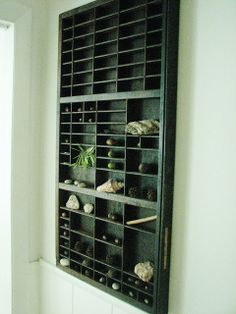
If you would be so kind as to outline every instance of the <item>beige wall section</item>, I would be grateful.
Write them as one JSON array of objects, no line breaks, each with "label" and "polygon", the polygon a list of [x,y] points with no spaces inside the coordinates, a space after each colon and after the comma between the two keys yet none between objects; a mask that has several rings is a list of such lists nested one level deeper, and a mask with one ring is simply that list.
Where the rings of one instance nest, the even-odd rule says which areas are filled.
[{"label": "beige wall section", "polygon": [[[37,266],[32,262],[38,259],[39,255],[39,229],[40,195],[39,191],[40,187],[39,181],[40,165],[40,129],[41,125],[40,116],[40,106],[42,101],[41,90],[42,75],[40,63],[44,60],[43,56],[44,50],[43,30],[45,17],[45,10],[44,1],[22,1],[0,0],[0,19],[14,23],[14,75],[12,144],[12,188],[11,229],[12,239],[11,245],[12,255],[12,313],[17,314],[38,314],[38,285]],[[4,263],[7,263],[2,255],[1,262],[1,267],[6,269]],[[1,281],[0,284],[6,289],[5,281]],[[1,307],[1,311],[6,312]]]},{"label": "beige wall section", "polygon": [[181,0],[180,29],[180,40],[177,133],[175,188],[172,255],[171,266],[170,297],[170,314],[236,314],[236,247],[235,243],[236,235],[235,223],[236,219],[236,180],[236,143],[235,139],[236,129],[236,42],[235,38],[236,20],[236,0],[197,0],[193,1]]}]

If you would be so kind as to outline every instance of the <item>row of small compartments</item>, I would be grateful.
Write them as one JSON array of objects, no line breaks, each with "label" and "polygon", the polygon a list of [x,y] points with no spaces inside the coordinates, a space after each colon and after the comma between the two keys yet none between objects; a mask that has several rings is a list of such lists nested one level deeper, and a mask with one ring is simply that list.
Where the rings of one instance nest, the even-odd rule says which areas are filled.
[{"label": "row of small compartments", "polygon": [[[131,0],[127,2],[121,1],[120,0],[120,4],[118,1],[113,1],[86,11],[82,12],[70,17],[63,18],[62,23],[62,31],[66,31],[72,28],[84,27],[85,26],[89,29],[90,24],[96,21],[96,29],[98,30],[104,28],[115,26],[118,21],[119,16],[119,23],[123,24],[127,23],[144,18],[147,16],[160,15],[162,14],[162,5],[160,1],[152,0],[148,0],[147,2],[143,0]],[[110,19],[114,21],[113,24],[109,21]]]},{"label": "row of small compartments", "polygon": [[[107,287],[115,291],[120,292],[128,296],[133,299],[145,304],[149,306],[152,306],[153,301],[153,297],[151,293],[147,293],[146,291],[138,288],[130,282],[122,282],[122,283],[116,279],[109,277],[109,276],[98,271],[96,269],[94,270],[82,265],[76,261],[72,259],[70,259],[70,269],[71,269],[77,273],[79,273],[86,277],[95,281],[102,285]],[[129,276],[130,279],[136,281],[135,277]],[[64,258],[64,255],[60,255],[61,258]]]}]

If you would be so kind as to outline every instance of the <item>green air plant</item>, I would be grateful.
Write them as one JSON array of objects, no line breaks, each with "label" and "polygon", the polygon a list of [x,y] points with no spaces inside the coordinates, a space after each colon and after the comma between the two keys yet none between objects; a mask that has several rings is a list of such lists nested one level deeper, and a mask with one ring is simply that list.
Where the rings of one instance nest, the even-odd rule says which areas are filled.
[{"label": "green air plant", "polygon": [[73,148],[75,150],[80,153],[78,155],[73,158],[76,159],[74,163],[70,165],[71,167],[76,168],[76,167],[87,168],[94,167],[95,165],[95,148],[94,146],[88,147],[90,148],[84,149],[81,145],[77,145],[79,149]]}]

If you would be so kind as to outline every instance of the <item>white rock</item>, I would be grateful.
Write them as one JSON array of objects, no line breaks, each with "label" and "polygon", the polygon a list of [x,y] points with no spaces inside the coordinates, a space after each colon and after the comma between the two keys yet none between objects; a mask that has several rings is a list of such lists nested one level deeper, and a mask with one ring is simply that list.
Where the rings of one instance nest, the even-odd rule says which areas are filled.
[{"label": "white rock", "polygon": [[69,266],[69,260],[65,258],[61,258],[63,259],[60,259],[60,264],[65,267]]},{"label": "white rock", "polygon": [[115,290],[119,290],[120,288],[120,284],[116,282],[115,281],[112,285],[112,289]]},{"label": "white rock", "polygon": [[79,182],[78,185],[79,188],[85,188],[86,186],[87,185],[83,182]]},{"label": "white rock", "polygon": [[94,208],[93,204],[88,203],[86,204],[85,204],[83,208],[85,213],[89,214],[92,213],[92,212]]},{"label": "white rock", "polygon": [[145,282],[149,282],[152,279],[153,275],[153,267],[151,263],[152,262],[146,261],[148,262],[140,263],[139,263],[135,266],[134,273],[137,274],[140,279]]},{"label": "white rock", "polygon": [[66,207],[72,209],[76,210],[79,209],[80,205],[78,200],[76,196],[75,195],[71,195],[68,200],[66,204]]},{"label": "white rock", "polygon": [[74,183],[75,186],[78,186],[79,182],[80,181],[75,180]]},{"label": "white rock", "polygon": [[71,179],[67,179],[63,182],[66,184],[71,184],[72,182],[72,180]]}]

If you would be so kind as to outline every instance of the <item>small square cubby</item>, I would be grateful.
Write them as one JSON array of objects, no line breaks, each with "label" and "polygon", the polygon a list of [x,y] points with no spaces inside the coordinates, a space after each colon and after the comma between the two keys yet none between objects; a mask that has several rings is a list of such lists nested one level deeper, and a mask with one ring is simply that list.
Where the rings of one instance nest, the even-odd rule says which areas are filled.
[{"label": "small square cubby", "polygon": [[[113,182],[114,188],[113,188],[115,192],[114,193],[123,195],[124,193],[124,187],[122,187],[124,183],[125,177],[124,173],[121,171],[110,171],[103,169],[97,169],[96,174],[96,187],[97,187],[101,185],[105,186],[104,185],[107,181],[111,179]],[[121,185],[121,189],[120,187]]]},{"label": "small square cubby", "polygon": [[143,64],[140,64],[136,65],[131,65],[119,67],[118,76],[119,74],[119,79],[124,78],[132,78],[142,76],[144,76],[144,66]]},{"label": "small square cubby", "polygon": [[131,24],[126,24],[120,27],[120,29],[119,34],[120,38],[130,36],[137,34],[144,33],[145,31],[145,21],[141,20]]},{"label": "small square cubby", "polygon": [[130,11],[130,8],[134,7],[134,8],[138,6],[144,5],[146,3],[142,0],[131,0],[127,1],[121,1],[120,5],[120,9],[121,11],[128,10]]},{"label": "small square cubby", "polygon": [[94,19],[95,15],[94,17],[94,9],[90,9],[92,10],[86,10],[85,12],[81,12],[75,15],[74,18],[74,24],[77,25],[78,25],[89,22],[89,21]]},{"label": "small square cubby", "polygon": [[101,275],[99,276],[97,276],[98,279],[102,278],[100,277],[102,274],[102,276],[106,278],[106,283],[108,278],[109,278],[117,280],[121,280],[121,271],[119,271],[116,267],[110,266],[105,263],[97,261],[95,261],[95,270]]},{"label": "small square cubby", "polygon": [[143,78],[138,78],[130,79],[132,78],[126,79],[125,78],[119,79],[118,86],[118,90],[119,92],[128,91],[138,91],[142,90],[144,85],[144,81]]},{"label": "small square cubby", "polygon": [[161,99],[155,98],[147,98],[145,99],[132,99],[128,101],[128,122],[132,121],[149,120],[147,119],[159,120],[160,100]]},{"label": "small square cubby", "polygon": [[162,16],[160,15],[156,16],[155,16],[151,18],[151,17],[148,18],[147,23],[147,32],[156,31],[157,29],[161,29],[162,27]]},{"label": "small square cubby", "polygon": [[91,123],[81,124],[75,123],[73,124],[72,125],[72,135],[83,133],[85,134],[86,133],[93,134],[93,133],[95,134],[96,127],[95,124]]},{"label": "small square cubby", "polygon": [[[77,145],[83,145],[85,146],[90,145],[94,145],[95,143],[95,137],[92,133],[92,135],[81,134],[79,135],[72,135],[72,149],[73,147],[77,148]],[[76,157],[78,155],[77,153]]]},{"label": "small square cubby", "polygon": [[[106,243],[113,246],[122,247],[123,239],[123,226],[119,224],[115,224],[110,222],[101,220],[98,218],[97,220],[96,218],[95,229],[95,235],[96,239]],[[116,214],[112,214],[113,216]]]},{"label": "small square cubby", "polygon": [[116,73],[116,69],[111,68],[111,69],[100,70],[95,71],[94,76],[94,81],[97,82],[101,82],[105,81],[116,80],[117,75]]},{"label": "small square cubby", "polygon": [[95,45],[95,56],[99,56],[106,55],[114,53],[117,53],[117,40],[112,40],[109,42],[107,42]]},{"label": "small square cubby", "polygon": [[87,35],[89,33],[93,33],[94,31],[94,22],[89,22],[91,23],[82,24],[84,25],[79,25],[74,27],[74,36],[75,38],[80,37],[84,36],[82,35]]},{"label": "small square cubby", "polygon": [[116,82],[114,81],[110,82],[108,81],[106,82],[95,82],[94,85],[94,93],[98,94],[103,93],[112,93],[116,92]]},{"label": "small square cubby", "polygon": [[118,37],[118,28],[114,28],[116,29],[106,29],[102,31],[97,32],[95,36],[95,43],[97,44],[104,43],[110,41],[116,40]]},{"label": "small square cubby", "polygon": [[101,241],[96,240],[95,243],[95,257],[96,261],[103,263],[116,269],[119,270],[121,269],[122,261],[122,251],[119,247],[100,242]]},{"label": "small square cubby", "polygon": [[[149,262],[152,264],[154,263],[154,250],[149,248],[154,248],[154,241],[155,243],[154,237],[150,237],[150,235],[145,233],[134,230],[132,230],[125,228],[124,241],[123,265],[124,269],[125,272],[133,276],[136,276],[134,272],[135,267],[138,263]],[[152,279],[149,281],[152,282]]]},{"label": "small square cubby", "polygon": [[84,214],[71,213],[71,231],[76,232],[79,234],[87,235],[88,236],[93,237],[94,235],[94,221],[93,216],[83,215]]},{"label": "small square cubby", "polygon": [[[111,14],[113,15],[109,15],[106,17],[101,18],[96,21],[96,31],[100,31],[102,30],[111,28],[119,26],[118,25],[118,14]],[[109,7],[111,8],[108,9],[112,11],[114,8]],[[105,13],[103,12],[102,12],[103,14]]]},{"label": "small square cubby", "polygon": [[104,17],[108,16],[112,14],[117,13],[118,7],[118,1],[116,0],[100,6],[96,8],[96,16],[97,20]]},{"label": "small square cubby", "polygon": [[87,59],[89,60],[80,61],[76,61],[72,64],[74,65],[73,68],[74,74],[86,73],[90,73],[92,70],[92,60],[91,60]]},{"label": "small square cubby", "polygon": [[81,49],[86,48],[92,46],[93,46],[94,42],[94,34],[90,34],[89,36],[80,37],[78,38],[74,38],[74,50],[77,49]]},{"label": "small square cubby", "polygon": [[128,296],[133,299],[137,300],[138,296],[138,291],[127,285],[123,284],[123,289],[122,289],[124,294]]},{"label": "small square cubby", "polygon": [[119,50],[120,52],[128,50],[133,50],[146,47],[145,46],[145,36],[143,35],[139,35],[141,36],[136,36],[130,40],[130,38],[124,39],[120,39],[119,42]]},{"label": "small square cubby", "polygon": [[99,157],[97,157],[97,160],[96,167],[100,169],[106,169],[112,171],[124,171],[125,167],[125,164],[123,160],[115,159],[110,159]]},{"label": "small square cubby", "polygon": [[98,117],[97,115],[98,121],[98,123],[111,123],[111,122],[115,124],[121,124],[126,123],[126,112],[121,112],[111,111],[109,112],[98,112]]},{"label": "small square cubby", "polygon": [[126,195],[133,198],[142,199],[154,202],[158,201],[157,200],[157,176],[155,175],[138,175],[135,173],[127,173],[126,176]]},{"label": "small square cubby", "polygon": [[150,17],[156,16],[158,15],[162,15],[163,7],[162,7],[163,5],[161,1],[153,1],[150,3],[148,3],[147,10],[147,16]]},{"label": "small square cubby", "polygon": [[153,283],[151,282],[144,282],[135,275],[124,273],[123,279],[124,285],[128,288],[132,287],[136,292],[145,292],[147,295],[152,296],[153,294]]},{"label": "small square cubby", "polygon": [[121,225],[123,224],[124,214],[124,204],[119,202],[97,198],[96,201],[96,217],[100,219],[102,221],[108,221],[114,224],[118,224]]},{"label": "small square cubby", "polygon": [[65,248],[64,247],[60,245],[59,248],[59,252],[60,258],[64,258],[69,259],[70,257],[70,253],[69,249]]},{"label": "small square cubby", "polygon": [[85,84],[83,83],[88,83],[92,82],[93,79],[92,72],[85,72],[87,73],[83,73],[75,74],[73,77],[73,83],[74,87],[76,85]]},{"label": "small square cubby", "polygon": [[131,23],[141,19],[144,19],[146,17],[145,10],[143,10],[143,7],[139,7],[133,10],[131,10],[125,11],[120,13],[120,24],[129,23]]},{"label": "small square cubby", "polygon": [[125,159],[125,153],[124,148],[117,147],[117,149],[115,146],[111,147],[107,147],[103,146],[105,147],[97,147],[97,158],[100,159],[108,159],[110,160],[124,163]]},{"label": "small square cubby", "polygon": [[93,266],[94,250],[93,239],[84,235],[77,234],[76,232],[71,232],[70,238],[71,252],[71,257],[75,257],[72,259],[76,260],[82,264],[83,259],[89,262],[87,264],[83,263],[83,265],[89,267]]},{"label": "small square cubby", "polygon": [[[139,174],[141,176],[157,176],[158,166],[158,151],[138,150],[127,149],[126,160],[126,172],[130,174],[130,172]],[[135,145],[140,139],[137,137],[130,137],[129,139],[128,137],[127,145],[131,145],[129,147],[133,144]]]},{"label": "small square cubby", "polygon": [[119,65],[123,65],[135,63],[143,63],[144,61],[144,49],[139,49],[131,53],[129,51],[127,52],[121,52],[119,55]]},{"label": "small square cubby", "polygon": [[[72,63],[65,63],[61,65],[61,74],[63,78],[63,76],[67,76],[71,77],[72,73]],[[60,85],[63,86],[65,85]]]},{"label": "small square cubby", "polygon": [[[138,231],[148,234],[150,234],[150,239],[152,239],[152,237],[157,230],[157,226],[159,222],[159,217],[155,217],[157,216],[156,211],[156,209],[142,207],[130,205],[125,205],[125,218],[124,216],[125,224],[126,228],[135,229]],[[153,219],[150,221],[145,221],[146,217],[147,218]],[[142,219],[144,219],[143,221],[142,223]]]}]

